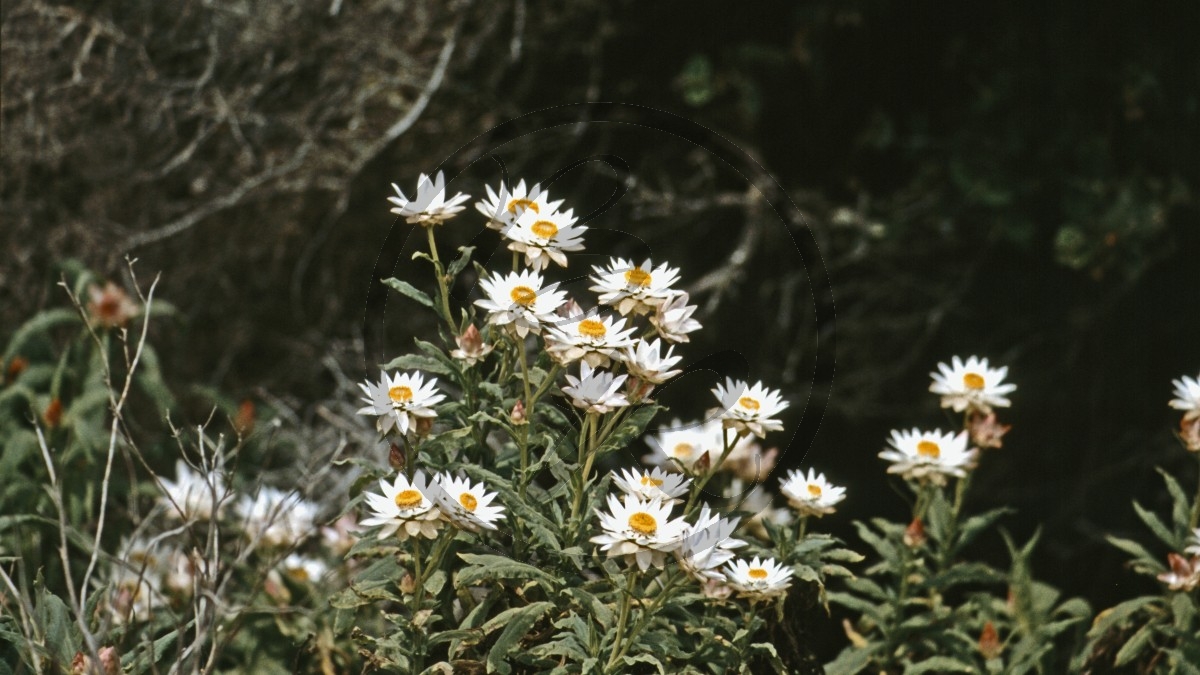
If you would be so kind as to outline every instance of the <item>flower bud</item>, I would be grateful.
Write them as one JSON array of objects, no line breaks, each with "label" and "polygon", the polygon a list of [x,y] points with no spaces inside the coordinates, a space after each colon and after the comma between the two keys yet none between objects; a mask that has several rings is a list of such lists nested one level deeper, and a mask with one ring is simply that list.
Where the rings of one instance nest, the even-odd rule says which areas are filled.
[{"label": "flower bud", "polygon": [[28,362],[24,357],[16,356],[11,359],[6,370],[6,382],[11,383],[28,367]]},{"label": "flower bud", "polygon": [[515,425],[523,425],[528,423],[524,404],[522,400],[518,399],[514,405],[510,414],[510,421]]},{"label": "flower bud", "polygon": [[973,412],[968,415],[967,429],[974,444],[981,448],[1002,448],[1002,437],[1011,429],[1011,425],[1004,425],[999,423],[994,412],[984,414]]},{"label": "flower bud", "polygon": [[255,422],[255,405],[251,399],[245,399],[240,404],[236,415],[233,420],[233,425],[236,432],[240,435],[247,435],[252,432]]},{"label": "flower bud", "polygon": [[470,324],[463,334],[454,338],[459,348],[451,351],[452,357],[466,362],[467,367],[472,366],[484,358],[495,348],[491,345],[485,345],[480,332],[474,324]]},{"label": "flower bud", "polygon": [[48,405],[43,414],[43,420],[48,427],[57,427],[61,422],[63,411],[62,401],[56,397]]},{"label": "flower bud", "polygon": [[414,431],[417,436],[422,438],[428,436],[432,430],[434,422],[434,418],[430,417],[417,417]]},{"label": "flower bud", "polygon": [[925,528],[923,522],[920,518],[914,518],[912,522],[906,527],[903,537],[904,544],[912,548],[916,548],[921,546],[926,542],[927,538]]},{"label": "flower bud", "polygon": [[1187,450],[1193,452],[1200,452],[1200,417],[1189,420],[1185,417],[1180,424],[1180,430],[1178,435]]},{"label": "flower bud", "polygon": [[985,660],[991,660],[999,657],[1003,648],[996,629],[992,622],[988,621],[984,626],[979,637],[978,644],[978,649]]},{"label": "flower bud", "polygon": [[399,471],[403,470],[406,464],[406,460],[404,450],[393,441],[389,446],[388,463],[394,470]]},{"label": "flower bud", "polygon": [[400,582],[399,586],[401,591],[406,594],[411,594],[415,591],[416,585],[415,577],[411,574],[406,573]]}]

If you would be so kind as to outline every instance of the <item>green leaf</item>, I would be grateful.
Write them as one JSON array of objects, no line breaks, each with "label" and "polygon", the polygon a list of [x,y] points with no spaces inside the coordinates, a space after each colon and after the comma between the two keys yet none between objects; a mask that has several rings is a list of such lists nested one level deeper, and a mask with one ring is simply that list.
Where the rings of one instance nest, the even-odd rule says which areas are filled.
[{"label": "green leaf", "polygon": [[403,295],[431,309],[435,308],[434,302],[429,295],[418,289],[406,282],[393,277],[394,278],[383,279],[382,283]]},{"label": "green leaf", "polygon": [[521,579],[536,581],[551,589],[557,587],[557,580],[549,574],[538,568],[505,556],[486,554],[459,553],[459,557],[470,566],[457,572],[455,583],[456,587],[471,585],[486,580],[498,580]]},{"label": "green leaf", "polygon": [[4,353],[4,360],[5,364],[13,356],[21,354],[28,342],[38,335],[46,332],[61,324],[70,323],[82,324],[82,319],[74,308],[54,308],[39,313],[18,328],[9,341]]},{"label": "green leaf", "polygon": [[1138,542],[1109,535],[1105,537],[1109,543],[1118,548],[1130,554],[1151,568],[1160,572],[1166,569],[1157,560],[1157,559]]},{"label": "green leaf", "polygon": [[501,625],[505,627],[489,651],[487,658],[488,669],[507,675],[512,670],[506,659],[513,650],[518,647],[521,640],[541,617],[554,606],[552,602],[538,602],[527,606],[506,610],[484,624],[484,631],[489,632]]},{"label": "green leaf", "polygon": [[1114,666],[1119,667],[1126,665],[1138,657],[1148,644],[1154,634],[1153,623],[1144,625],[1130,637],[1118,652],[1114,660]]},{"label": "green leaf", "polygon": [[1160,520],[1156,514],[1144,508],[1137,501],[1133,501],[1133,507],[1139,517],[1155,535],[1161,541],[1169,548],[1174,549],[1178,543],[1177,539],[1173,532]]},{"label": "green leaf", "polygon": [[436,359],[427,356],[414,354],[406,354],[398,357],[384,364],[382,368],[388,370],[419,370],[449,377],[454,377],[456,373]]},{"label": "green leaf", "polygon": [[975,666],[947,656],[934,656],[919,663],[911,665],[904,670],[904,675],[916,675],[920,673],[939,673],[958,672],[971,673],[975,672]]},{"label": "green leaf", "polygon": [[1122,623],[1127,619],[1144,608],[1160,601],[1158,596],[1141,596],[1123,602],[1111,608],[1100,613],[1096,618],[1088,633],[1089,637],[1096,637],[1102,635],[1112,628]]},{"label": "green leaf", "polygon": [[[70,611],[65,603],[56,595],[41,586],[38,591],[38,604],[35,610],[35,621],[40,625],[43,632],[45,643],[52,649],[57,650],[56,655],[62,663],[70,663],[79,646],[74,639]],[[42,582],[39,576],[38,583]]]},{"label": "green leaf", "polygon": [[475,247],[469,246],[462,246],[458,248],[459,256],[449,264],[446,271],[450,276],[456,276],[469,265]]}]

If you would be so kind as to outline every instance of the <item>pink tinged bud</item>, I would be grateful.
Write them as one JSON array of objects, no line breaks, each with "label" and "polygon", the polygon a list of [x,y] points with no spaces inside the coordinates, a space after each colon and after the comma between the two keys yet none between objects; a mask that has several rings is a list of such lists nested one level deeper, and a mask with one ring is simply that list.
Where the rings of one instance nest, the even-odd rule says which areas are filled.
[{"label": "pink tinged bud", "polygon": [[1003,647],[996,629],[992,622],[988,621],[985,624],[981,632],[978,642],[978,647],[981,654],[985,660],[991,660],[999,657],[1002,651]]},{"label": "pink tinged bud", "polygon": [[522,400],[518,399],[512,409],[510,416],[510,421],[515,425],[523,425],[527,423],[527,419],[525,407]]},{"label": "pink tinged bud", "polygon": [[477,327],[472,323],[462,335],[455,339],[460,349],[467,353],[476,353],[483,348],[483,342],[482,337]]},{"label": "pink tinged bud", "polygon": [[920,518],[915,518],[905,530],[903,537],[904,543],[911,548],[916,548],[921,546],[926,542],[927,538],[925,528],[923,522]]}]

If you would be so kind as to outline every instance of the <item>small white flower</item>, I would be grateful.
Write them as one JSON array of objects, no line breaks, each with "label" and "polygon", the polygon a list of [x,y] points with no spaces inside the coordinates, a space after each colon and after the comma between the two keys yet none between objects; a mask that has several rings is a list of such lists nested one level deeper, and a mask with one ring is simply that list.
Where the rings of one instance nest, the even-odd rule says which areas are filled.
[{"label": "small white flower", "polygon": [[592,543],[601,544],[601,551],[608,551],[608,557],[623,557],[627,564],[635,564],[644,572],[652,565],[660,569],[664,567],[667,554],[675,551],[680,545],[689,526],[683,518],[670,519],[672,504],[656,500],[644,501],[626,494],[622,502],[615,494],[608,494],[609,513],[599,512],[599,518],[603,533],[591,538]]},{"label": "small white flower", "polygon": [[176,480],[160,478],[163,492],[158,500],[165,510],[167,517],[174,520],[209,519],[214,518],[214,510],[219,513],[230,493],[222,474],[216,470],[204,474],[194,471],[182,460],[176,460]]},{"label": "small white flower", "polygon": [[759,598],[765,598],[784,594],[790,586],[790,580],[793,573],[791,569],[780,565],[772,558],[761,559],[756,556],[748,563],[744,560],[738,560],[728,565],[725,569],[726,578],[729,585],[743,595]]},{"label": "small white flower", "polygon": [[1175,388],[1173,393],[1177,398],[1169,402],[1172,408],[1185,411],[1184,420],[1189,421],[1200,417],[1200,376],[1193,378],[1182,375],[1181,379],[1171,381]]},{"label": "small white flower", "polygon": [[1008,372],[1008,367],[990,368],[987,359],[970,356],[965,363],[957,356],[953,356],[951,366],[944,363],[938,363],[939,373],[930,373],[933,381],[930,387],[931,392],[941,395],[941,406],[952,408],[958,413],[969,409],[981,412],[985,414],[990,413],[993,407],[1008,407],[1012,403],[1006,396],[1017,389],[1016,385],[1002,383]]},{"label": "small white flower", "polygon": [[613,358],[619,350],[626,349],[634,343],[633,328],[626,329],[624,320],[619,318],[592,316],[581,314],[549,329],[546,337],[548,350],[559,363],[568,364],[582,359],[593,368],[610,366]]},{"label": "small white flower", "polygon": [[731,378],[727,378],[724,386],[719,384],[712,390],[722,407],[721,417],[725,428],[735,429],[742,433],[751,433],[761,438],[769,431],[783,430],[783,424],[772,417],[787,408],[789,404],[781,399],[779,392],[768,389],[759,382],[752,386],[742,381],[735,381]]},{"label": "small white flower", "polygon": [[488,322],[493,325],[510,326],[522,339],[530,332],[540,333],[543,323],[552,323],[559,320],[555,312],[566,300],[566,292],[558,290],[558,283],[545,285],[542,275],[530,270],[525,270],[502,276],[494,276],[480,280],[480,286],[488,297],[474,302],[489,312]]},{"label": "small white flower", "polygon": [[671,370],[683,357],[673,355],[673,346],[669,346],[665,355],[661,353],[662,342],[656,339],[652,341],[638,340],[634,345],[625,347],[623,359],[630,374],[640,380],[653,384],[660,384],[679,374],[682,370]]},{"label": "small white flower", "polygon": [[562,267],[568,267],[568,261],[565,252],[583,251],[582,237],[588,227],[576,224],[578,220],[570,209],[564,212],[540,213],[527,208],[513,222],[504,229],[503,233],[510,241],[508,248],[513,251],[525,254],[526,264],[535,271],[544,270],[551,261]]},{"label": "small white flower", "polygon": [[382,540],[396,533],[402,542],[415,535],[431,539],[436,538],[443,515],[430,496],[432,492],[426,474],[419,470],[414,473],[412,481],[402,472],[398,473],[392,483],[380,479],[381,494],[369,492],[364,497],[372,511],[371,516],[359,522],[364,527],[382,526],[376,537]]},{"label": "small white flower", "polygon": [[656,307],[656,311],[650,317],[650,322],[662,338],[669,341],[678,343],[689,342],[688,333],[698,330],[703,326],[692,317],[698,306],[687,304],[689,300],[689,294],[683,291],[674,291],[666,301]]},{"label": "small white flower", "polygon": [[645,440],[653,451],[644,457],[643,461],[669,469],[680,470],[690,470],[696,461],[707,452],[712,452],[711,460],[715,462],[723,450],[722,439],[723,429],[720,420],[710,420],[685,424],[677,418],[668,426],[660,427],[656,435],[647,436]]},{"label": "small white flower", "polygon": [[974,468],[977,450],[967,450],[968,436],[966,430],[958,433],[949,432],[944,434],[939,430],[925,433],[915,428],[910,431],[892,430],[890,444],[893,449],[887,449],[879,453],[879,457],[891,462],[888,473],[900,474],[907,479],[923,480],[927,478],[936,485],[944,484],[948,475],[963,477],[967,471]]},{"label": "small white flower", "polygon": [[327,564],[321,560],[300,555],[293,552],[282,561],[281,566],[289,578],[301,583],[314,584],[320,580],[328,570]]},{"label": "small white flower", "polygon": [[527,189],[525,182],[522,178],[511,190],[501,181],[498,193],[490,186],[486,186],[488,197],[475,203],[476,209],[488,219],[488,228],[503,230],[526,210],[539,214],[552,214],[562,204],[562,200],[551,202],[547,191],[542,190],[538,183]]},{"label": "small white flower", "polygon": [[627,376],[625,375],[615,376],[611,373],[595,370],[585,362],[582,362],[579,379],[567,373],[566,378],[570,386],[562,386],[562,392],[571,398],[573,405],[590,413],[606,413],[620,407],[628,406],[629,402],[623,394],[618,393]]},{"label": "small white flower", "polygon": [[845,499],[845,488],[831,485],[822,474],[817,474],[813,468],[806,475],[803,471],[791,470],[785,480],[781,480],[781,492],[801,515],[814,515],[818,517],[833,513],[835,505]]},{"label": "small white flower", "polygon": [[504,506],[492,504],[498,494],[486,492],[486,485],[481,482],[473,486],[467,477],[454,477],[448,474],[440,474],[431,490],[437,505],[445,517],[460,528],[473,532],[478,532],[482,529],[497,530],[495,522],[504,516]]},{"label": "small white flower", "polygon": [[264,486],[253,496],[246,495],[236,503],[235,509],[239,517],[243,519],[245,530],[251,540],[258,540],[267,546],[290,547],[296,545],[315,533],[318,508],[314,503],[306,501],[298,494]]},{"label": "small white flower", "polygon": [[446,199],[444,172],[439,172],[434,180],[424,174],[420,174],[418,181],[418,191],[415,199],[408,199],[395,183],[391,184],[397,195],[387,199],[395,206],[391,209],[391,213],[405,218],[407,223],[417,223],[424,227],[440,225],[464,209],[460,204],[470,199],[469,195],[458,193],[453,198]]},{"label": "small white flower", "polygon": [[382,434],[388,434],[394,427],[403,436],[417,425],[417,418],[436,418],[436,413],[432,407],[444,400],[445,396],[436,392],[437,379],[431,377],[427,383],[420,372],[388,374],[382,370],[379,383],[358,383],[365,395],[361,400],[369,404],[358,410],[357,414],[378,416],[377,429]]},{"label": "small white flower", "polygon": [[679,501],[679,497],[687,492],[691,480],[677,473],[668,473],[659,468],[644,470],[635,470],[627,469],[620,473],[613,472],[613,481],[616,486],[625,493],[635,496],[643,500],[658,499],[665,502]]},{"label": "small white flower", "polygon": [[720,568],[734,558],[733,550],[748,545],[745,541],[731,537],[738,527],[739,518],[726,519],[713,514],[708,505],[704,503],[694,525],[689,526],[684,539],[676,554],[682,568],[692,577],[702,581],[712,580],[723,581],[725,576],[720,572]]},{"label": "small white flower", "polygon": [[645,314],[654,310],[671,298],[674,292],[671,287],[679,278],[678,268],[671,268],[665,263],[653,268],[649,258],[639,266],[622,258],[612,258],[607,269],[597,266],[592,267],[595,273],[590,280],[595,284],[589,288],[597,292],[601,303],[615,307],[622,314]]}]

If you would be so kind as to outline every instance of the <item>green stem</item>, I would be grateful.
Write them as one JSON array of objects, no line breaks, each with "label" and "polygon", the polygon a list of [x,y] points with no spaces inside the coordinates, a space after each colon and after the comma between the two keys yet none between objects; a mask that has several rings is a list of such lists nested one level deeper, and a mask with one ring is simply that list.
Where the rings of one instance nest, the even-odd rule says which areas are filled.
[{"label": "green stem", "polygon": [[[1196,493],[1189,520],[1189,530],[1194,530],[1200,523],[1200,473],[1198,476]],[[1196,456],[1200,461],[1200,452],[1196,452]]]},{"label": "green stem", "polygon": [[426,227],[427,237],[430,249],[431,257],[433,261],[438,282],[442,313],[452,332],[456,332],[448,300],[448,290],[444,270],[438,255],[434,232],[432,227]]},{"label": "green stem", "polygon": [[803,541],[806,535],[806,533],[809,517],[808,515],[800,516],[798,528],[797,541]]},{"label": "green stem", "polygon": [[423,628],[414,624],[423,606],[425,592],[420,539],[419,535],[413,538],[413,550],[414,570],[416,583],[413,594],[413,602],[411,623],[413,631],[413,656],[417,673],[423,668],[423,642],[424,632]]},{"label": "green stem", "polygon": [[636,570],[630,569],[627,576],[627,583],[622,597],[619,618],[616,629],[614,645],[609,659],[604,668],[604,672],[609,672],[624,654],[628,646],[621,647],[628,618],[632,596],[636,582],[637,574]]},{"label": "green stem", "polygon": [[527,405],[530,410],[535,402],[540,399],[554,382],[563,369],[560,364],[555,363],[545,379],[534,392]]},{"label": "green stem", "polygon": [[582,466],[577,481],[577,488],[573,499],[569,522],[573,532],[577,529],[577,518],[595,454],[587,441],[592,437],[591,429],[595,423],[595,413],[587,413],[581,426],[578,447],[578,463]]}]

